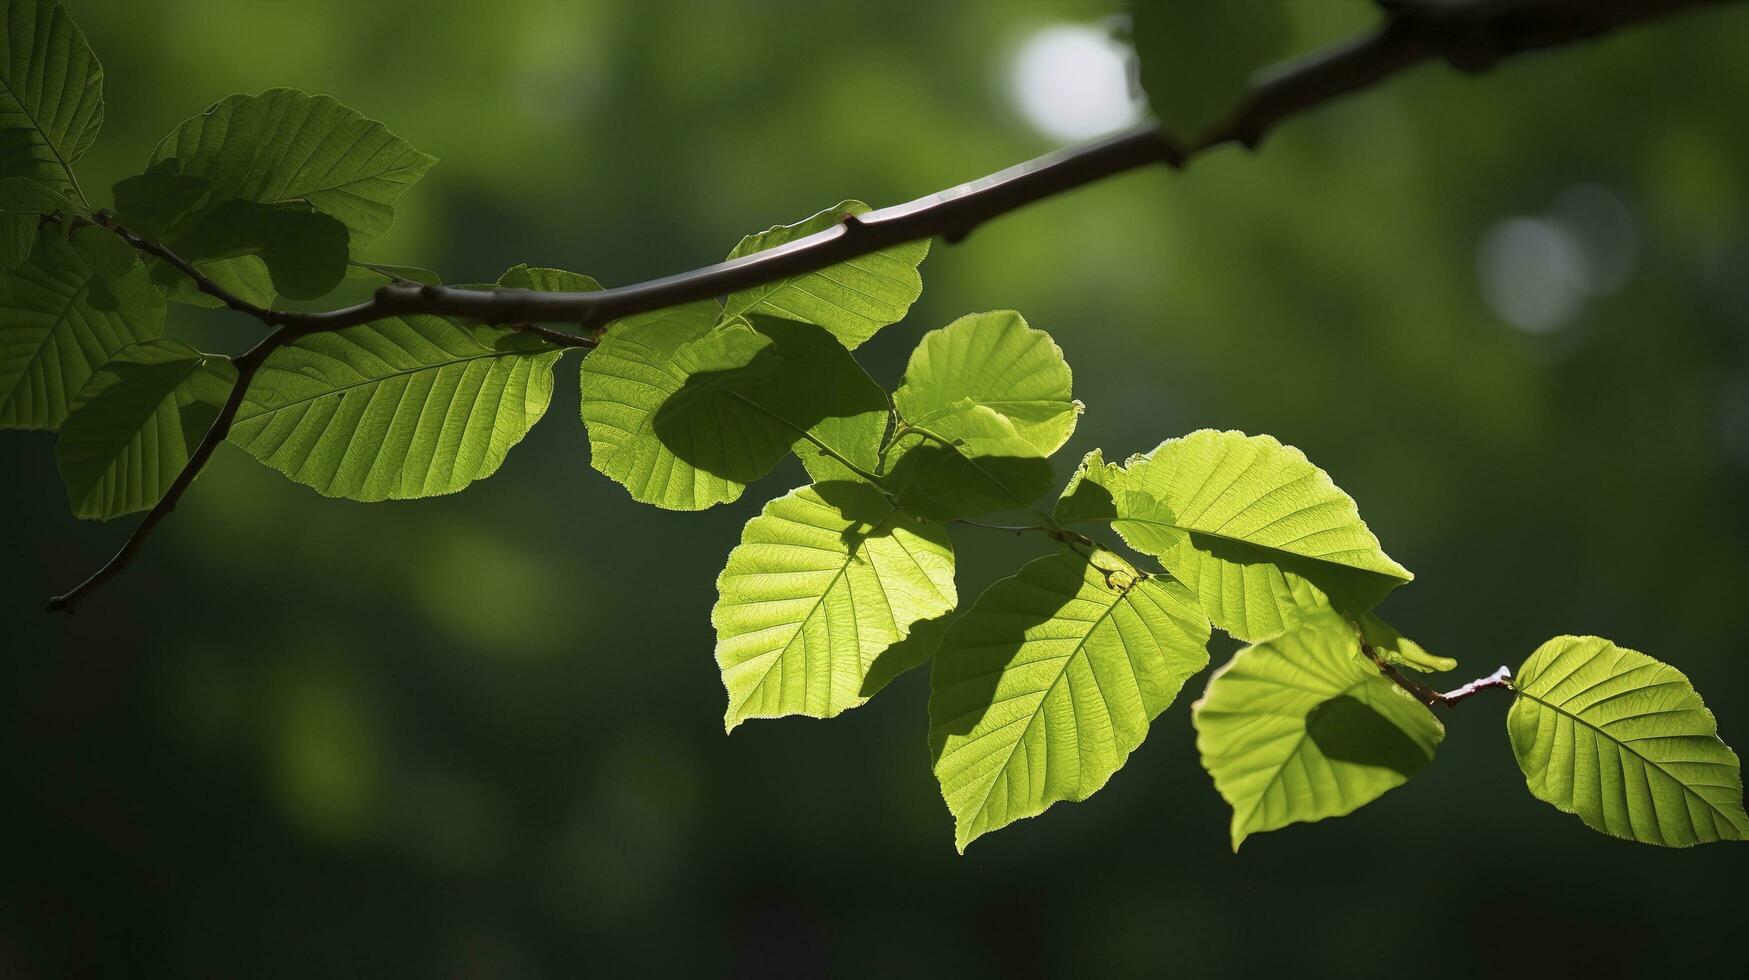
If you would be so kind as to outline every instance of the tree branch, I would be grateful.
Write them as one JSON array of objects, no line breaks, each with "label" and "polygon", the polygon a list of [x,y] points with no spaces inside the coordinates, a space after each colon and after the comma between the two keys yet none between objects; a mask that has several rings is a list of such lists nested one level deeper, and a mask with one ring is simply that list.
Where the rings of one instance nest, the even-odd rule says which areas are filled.
[{"label": "tree branch", "polygon": [[328,314],[324,330],[353,325],[386,315],[434,313],[484,321],[564,321],[594,328],[626,316],[723,295],[810,272],[903,243],[939,236],[954,243],[990,219],[1119,173],[1160,162],[1178,169],[1209,149],[1231,143],[1255,147],[1279,122],[1373,85],[1424,60],[1443,59],[1466,72],[1482,71],[1505,57],[1583,40],[1628,24],[1656,19],[1687,8],[1727,3],[1736,0],[1385,0],[1387,15],[1379,27],[1357,39],[1264,72],[1229,120],[1188,146],[1151,124],[1078,148],[1060,151],[910,202],[848,218],[836,226],[779,247],[680,274],[633,285],[585,293],[508,293],[426,286],[386,285],[369,302]]},{"label": "tree branch", "polygon": [[390,316],[443,315],[536,333],[562,346],[591,347],[594,339],[536,326],[544,322],[573,322],[589,334],[620,318],[723,295],[818,270],[902,243],[939,236],[956,243],[986,221],[1036,202],[1133,169],[1162,163],[1177,169],[1214,147],[1234,143],[1254,148],[1279,122],[1373,85],[1420,62],[1441,59],[1464,71],[1481,71],[1509,56],[1583,40],[1625,25],[1653,20],[1688,8],[1728,3],[1736,0],[1378,0],[1387,13],[1381,25],[1362,37],[1262,73],[1229,119],[1199,139],[1185,144],[1152,123],[1079,148],[1060,151],[910,202],[852,217],[833,227],[782,246],[688,272],[628,286],[581,293],[465,289],[392,283],[381,287],[369,301],[333,311],[314,313],[263,309],[224,290],[166,248],[129,231],[100,211],[98,221],[138,249],[168,261],[210,296],[276,329],[237,360],[239,384],[182,472],[112,560],[80,586],[49,601],[49,609],[69,611],[81,597],[125,567],[153,529],[173,507],[230,428],[251,377],[271,351],[304,335],[347,328]]}]

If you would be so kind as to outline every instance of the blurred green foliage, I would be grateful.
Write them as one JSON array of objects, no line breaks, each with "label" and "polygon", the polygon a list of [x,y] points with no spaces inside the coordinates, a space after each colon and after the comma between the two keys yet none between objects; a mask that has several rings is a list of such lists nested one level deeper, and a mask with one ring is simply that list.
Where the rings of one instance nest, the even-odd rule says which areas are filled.
[{"label": "blurred green foliage", "polygon": [[[801,479],[793,463],[740,503],[695,516],[641,510],[589,467],[572,384],[560,383],[550,416],[494,477],[464,495],[369,507],[321,498],[226,447],[129,574],[68,619],[43,615],[41,600],[96,567],[127,530],[70,518],[47,432],[3,439],[4,546],[6,871],[0,890],[0,974],[563,976],[589,972],[892,975],[1301,973],[1467,975],[1535,967],[1658,976],[1729,960],[1703,937],[1730,934],[1748,861],[1739,847],[1670,853],[1591,835],[1525,793],[1503,733],[1504,698],[1479,697],[1451,713],[1439,766],[1340,823],[1282,830],[1229,854],[1226,808],[1195,761],[1186,703],[1169,709],[1122,775],[1093,800],[997,834],[961,859],[928,765],[922,672],[835,722],[754,721],[726,739],[708,615],[716,573],[757,504]],[[1681,665],[1740,745],[1749,703],[1749,132],[1739,118],[1749,87],[1749,10],[1735,5],[1469,77],[1431,66],[1284,128],[1255,154],[1226,149],[1181,174],[1135,172],[1005,218],[930,256],[921,302],[862,351],[875,378],[891,386],[919,335],[968,311],[1014,307],[1064,346],[1089,411],[1064,456],[1101,446],[1115,459],[1201,425],[1269,432],[1303,449],[1348,490],[1419,584],[1381,609],[1396,626],[1480,674],[1563,631],[1595,632]],[[144,166],[157,139],[222,95],[288,85],[338,96],[439,158],[370,255],[473,282],[524,260],[624,284],[715,261],[743,235],[852,196],[883,206],[984,174],[1046,149],[1009,97],[1012,57],[1032,31],[1104,16],[1093,3],[601,2],[419,2],[93,0],[71,6],[107,69],[107,121],[80,170],[92,196]],[[1490,251],[1505,220],[1527,217],[1585,257],[1601,246],[1560,209],[1574,188],[1602,188],[1627,216],[1629,271],[1615,288],[1576,292],[1564,320],[1529,331],[1505,320],[1490,274],[1536,287],[1564,268],[1543,249]],[[990,534],[961,561],[959,590],[969,597],[1042,547]],[[239,351],[258,331],[252,320],[176,308],[173,332],[208,350]],[[1292,3],[1296,40],[1325,39],[1354,25],[1356,3]],[[1529,951],[1503,939],[1533,924],[1558,942]]]}]

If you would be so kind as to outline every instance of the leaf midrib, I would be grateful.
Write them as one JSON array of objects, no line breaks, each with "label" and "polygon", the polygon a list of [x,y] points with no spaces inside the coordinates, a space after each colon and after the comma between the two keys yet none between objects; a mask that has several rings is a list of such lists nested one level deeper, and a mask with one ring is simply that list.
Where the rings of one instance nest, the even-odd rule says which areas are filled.
[{"label": "leaf midrib", "polygon": [[[1006,771],[1020,745],[1025,741],[1026,733],[1037,719],[1048,696],[1062,680],[1073,660],[1084,651],[1086,644],[1092,635],[1112,614],[1118,606],[1127,599],[1130,591],[1146,580],[1139,579],[1127,588],[1093,621],[1071,651],[1066,655],[1056,675],[1043,690],[1038,704],[1030,714],[1020,736],[1010,746],[1007,756],[999,767],[995,768],[996,777],[991,779],[979,804],[974,812],[980,816],[985,812],[995,785]],[[1081,590],[1079,585],[1070,600],[1080,596]],[[1084,573],[1081,585],[1087,584]]]},{"label": "leaf midrib", "polygon": [[444,368],[477,360],[539,355],[552,353],[558,348],[550,350],[540,349],[510,352],[494,351],[437,363],[420,365],[336,387],[305,398],[301,398],[247,415],[239,413],[234,422],[245,422],[310,403],[326,397],[369,385],[378,384],[395,378],[408,376],[426,371],[436,371]]},{"label": "leaf midrib", "polygon": [[772,652],[770,662],[750,691],[748,697],[742,699],[742,705],[752,698],[752,693],[764,687],[772,670],[779,664],[801,634],[802,628],[816,614],[852,564],[863,545],[900,513],[899,508],[893,507],[878,522],[870,526],[870,531],[860,539],[856,545],[847,549],[842,562],[832,578],[810,606],[805,614],[794,622],[796,630],[785,642],[783,646]]},{"label": "leaf midrib", "polygon": [[[67,160],[35,115],[25,105],[24,101],[17,93],[8,79],[0,76],[0,87],[18,108],[19,113],[30,121],[32,129],[41,137],[43,142],[53,153],[57,162],[83,201],[85,196],[78,188],[77,181]],[[90,207],[87,200],[85,206]]]}]

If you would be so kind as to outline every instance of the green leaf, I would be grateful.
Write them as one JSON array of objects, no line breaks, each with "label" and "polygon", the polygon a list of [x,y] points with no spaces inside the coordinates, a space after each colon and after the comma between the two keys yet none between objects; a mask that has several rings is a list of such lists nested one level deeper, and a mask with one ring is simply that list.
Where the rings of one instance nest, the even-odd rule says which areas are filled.
[{"label": "green leaf", "polygon": [[959,423],[979,405],[1001,416],[1045,458],[1068,442],[1081,412],[1081,402],[1074,401],[1074,384],[1061,350],[1048,332],[1034,330],[1016,310],[997,310],[969,315],[922,336],[904,369],[904,379],[892,396],[903,421],[952,439],[964,436]]},{"label": "green leaf", "polygon": [[[232,258],[203,260],[196,265],[207,278],[236,296],[259,307],[271,307],[277,295],[272,277],[265,262],[259,255],[245,255]],[[218,309],[224,306],[222,302],[203,292],[187,277],[173,274],[161,263],[153,263],[151,276],[167,300],[208,309]]]},{"label": "green leaf", "polygon": [[893,480],[906,507],[940,520],[1026,507],[1048,491],[1053,480],[1047,458],[1069,438],[1081,408],[1072,398],[1071,372],[1049,334],[1030,328],[1017,312],[997,311],[970,315],[926,335],[913,352],[893,400],[901,421],[888,454],[904,446],[893,465]]},{"label": "green leaf", "polygon": [[1132,457],[1123,467],[1104,463],[1099,452],[1089,453],[1056,506],[1056,521],[1065,525],[1109,522],[1131,546],[1154,557],[1195,592],[1214,623],[1240,639],[1255,642],[1296,629],[1306,612],[1328,603],[1352,617],[1373,607],[1391,590],[1414,576],[1384,553],[1351,499],[1298,450],[1268,437],[1202,429],[1180,439],[1167,440],[1146,456]]},{"label": "green leaf", "polygon": [[379,276],[393,280],[420,284],[435,285],[442,284],[441,276],[436,272],[422,267],[368,262],[350,260],[347,278],[363,278],[373,276]]},{"label": "green leaf", "polygon": [[1517,696],[1508,712],[1507,727],[1514,751],[1532,794],[1566,812],[1576,814],[1592,829],[1618,837],[1669,847],[1749,837],[1749,815],[1745,815],[1739,759],[1718,737],[1715,719],[1685,675],[1671,666],[1598,637],[1561,636],[1544,644],[1523,664],[1513,682]]},{"label": "green leaf", "polygon": [[25,262],[31,255],[38,235],[39,217],[33,214],[0,213],[0,271],[10,270]]},{"label": "green leaf", "polygon": [[[552,367],[565,351],[533,335],[430,316],[384,319],[346,330],[308,335],[274,352],[256,375],[229,439],[294,479],[328,495],[360,500],[405,499],[455,492],[495,472],[509,452],[544,414],[552,395]],[[600,288],[586,275],[523,266],[506,271],[497,284],[503,288]]]},{"label": "green leaf", "polygon": [[1244,3],[1137,2],[1133,12],[1133,39],[1140,65],[1139,77],[1155,113],[1167,129],[1183,137],[1198,137],[1239,104],[1245,94],[1247,77],[1284,53],[1292,29],[1283,0],[1248,0]]},{"label": "green leaf", "polygon": [[1043,811],[1056,800],[1081,801],[1104,785],[1141,743],[1152,720],[1171,703],[1186,680],[1207,665],[1208,624],[1184,586],[1163,578],[1143,576],[1116,555],[1099,551],[1092,560],[1069,552],[1031,561],[1018,575],[995,583],[952,626],[935,654],[930,704],[931,744],[942,793],[956,821],[956,846],[962,851],[976,837]]},{"label": "green leaf", "polygon": [[[155,147],[146,173],[116,184],[117,212],[137,230],[162,240],[212,278],[256,305],[270,305],[277,292],[295,299],[324,295],[344,275],[347,253],[380,237],[392,225],[395,201],[436,162],[373,120],[327,96],[313,96],[291,89],[272,89],[255,96],[231,95],[184,122]],[[216,304],[169,268],[158,268],[154,276],[171,299],[208,307]]]},{"label": "green leaf", "polygon": [[65,239],[53,228],[44,230],[29,261],[0,273],[0,428],[56,429],[67,416],[69,403],[97,369],[122,347],[161,335],[165,314],[164,301],[150,284],[147,271],[127,244],[103,229],[86,226]]},{"label": "green leaf", "polygon": [[[885,326],[901,319],[922,292],[922,281],[917,269],[928,253],[929,241],[923,240],[889,248],[808,273],[730,294],[725,303],[725,314],[755,313],[812,323],[834,334],[848,348],[855,348]],[[783,245],[839,225],[846,215],[859,215],[870,211],[869,205],[849,199],[794,224],[778,226],[742,239],[727,257],[731,260]]]},{"label": "green leaf", "polygon": [[436,162],[377,122],[327,96],[312,96],[294,89],[278,88],[254,96],[232,95],[189,119],[157,145],[151,157],[149,172],[202,178],[208,182],[203,209],[236,199],[272,205],[304,201],[345,224],[355,247],[377,239],[392,225],[395,201]]},{"label": "green leaf", "polygon": [[0,211],[27,215],[34,218],[40,215],[58,212],[69,214],[85,214],[88,210],[50,186],[28,177],[0,177]]},{"label": "green leaf", "polygon": [[176,172],[180,161],[166,160],[151,167],[146,173],[128,177],[115,184],[112,190],[116,211],[132,230],[155,239],[165,238],[177,220],[190,212],[206,197],[210,184],[206,178]]},{"label": "green leaf", "polygon": [[[258,256],[268,271],[273,291],[290,299],[316,299],[330,292],[345,277],[349,252],[347,228],[335,219],[304,204],[267,205],[243,200],[230,200],[203,211],[193,224],[171,239],[170,246],[180,257],[199,266],[206,260]],[[167,286],[184,277],[182,273],[167,264],[158,265],[154,278]]]},{"label": "green leaf", "polygon": [[869,667],[861,689],[863,698],[870,698],[903,674],[928,662],[959,615],[956,611],[950,611],[932,618],[913,623],[905,639],[886,648]]},{"label": "green leaf", "polygon": [[[541,292],[588,292],[599,291],[603,288],[593,277],[557,269],[530,266],[525,263],[513,267],[505,272],[497,281],[498,287],[508,289],[522,289]],[[369,266],[374,269],[394,269],[407,270],[408,267]],[[402,274],[400,278],[412,278]]]},{"label": "green leaf", "polygon": [[230,440],[296,481],[327,495],[366,501],[414,498],[454,492],[492,474],[547,408],[553,387],[552,368],[564,351],[532,335],[429,316],[417,315],[381,320],[339,331],[311,334],[272,352],[256,376],[230,433]]},{"label": "green leaf", "polygon": [[1006,417],[986,406],[966,406],[953,418],[953,438],[918,429],[902,430],[893,445],[910,443],[893,465],[890,480],[902,505],[915,513],[941,520],[1024,508],[1048,492],[1054,480],[1048,460],[1038,454],[1037,446],[1020,434]]},{"label": "green leaf", "polygon": [[1416,642],[1404,636],[1374,613],[1368,611],[1358,618],[1367,643],[1390,665],[1410,668],[1423,673],[1451,671],[1457,667],[1457,660],[1435,655]]},{"label": "green leaf", "polygon": [[697,510],[737,499],[747,484],[764,476],[794,448],[816,481],[856,478],[834,454],[868,473],[876,467],[889,413],[884,393],[835,339],[817,326],[767,317],[717,319],[714,304],[701,303],[619,322],[585,360],[582,371],[582,415],[590,435],[593,466],[627,487],[636,500],[675,510]]},{"label": "green leaf", "polygon": [[43,0],[0,0],[0,23],[5,27],[5,43],[0,45],[0,177],[28,177],[82,199],[71,167],[93,143],[103,121],[102,70],[84,36],[60,3]]},{"label": "green leaf", "polygon": [[203,354],[174,340],[154,339],[124,348],[95,372],[73,400],[56,448],[59,466],[76,517],[103,519],[150,508],[158,502],[214,421],[236,382],[237,372],[226,357]]},{"label": "green leaf", "polygon": [[716,655],[730,699],[724,723],[729,731],[748,718],[799,715],[828,718],[867,701],[863,686],[871,666],[884,651],[905,638],[912,624],[950,610],[956,603],[953,550],[944,526],[903,513],[874,488],[862,483],[823,483],[795,490],[769,504],[746,527],[717,582],[720,596],[711,616],[718,635]]},{"label": "green leaf", "polygon": [[1406,781],[1430,762],[1445,730],[1433,713],[1388,679],[1360,651],[1356,632],[1339,617],[1328,611],[1309,617],[1297,631],[1240,651],[1210,679],[1205,695],[1192,707],[1198,750],[1222,797],[1234,808],[1230,834],[1235,851],[1249,834],[1348,814]]},{"label": "green leaf", "polygon": [[1072,399],[1072,374],[1059,348],[1046,332],[1030,328],[1019,312],[995,311],[964,316],[943,328],[928,332],[914,350],[893,401],[903,422],[931,430],[951,440],[963,436],[961,421],[979,405],[1001,415],[1042,456],[1050,456],[1068,440],[1076,425],[1081,406]]}]

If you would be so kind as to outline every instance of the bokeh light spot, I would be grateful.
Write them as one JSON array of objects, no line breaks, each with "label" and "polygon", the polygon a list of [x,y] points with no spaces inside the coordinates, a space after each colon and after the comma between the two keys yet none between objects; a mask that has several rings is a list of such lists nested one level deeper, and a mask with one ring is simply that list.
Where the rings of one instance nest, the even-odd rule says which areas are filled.
[{"label": "bokeh light spot", "polygon": [[1065,142],[1084,140],[1127,126],[1141,118],[1141,107],[1131,90],[1128,75],[1128,51],[1103,29],[1095,26],[1060,24],[1042,28],[1025,39],[1015,55],[1011,77],[1012,94],[1018,109],[1031,126],[1046,136]]},{"label": "bokeh light spot", "polygon": [[1483,237],[1478,256],[1478,278],[1485,301],[1500,319],[1526,332],[1541,334],[1550,333],[1568,324],[1583,306],[1586,269],[1582,247],[1563,225],[1542,218],[1516,217],[1499,222]]}]

